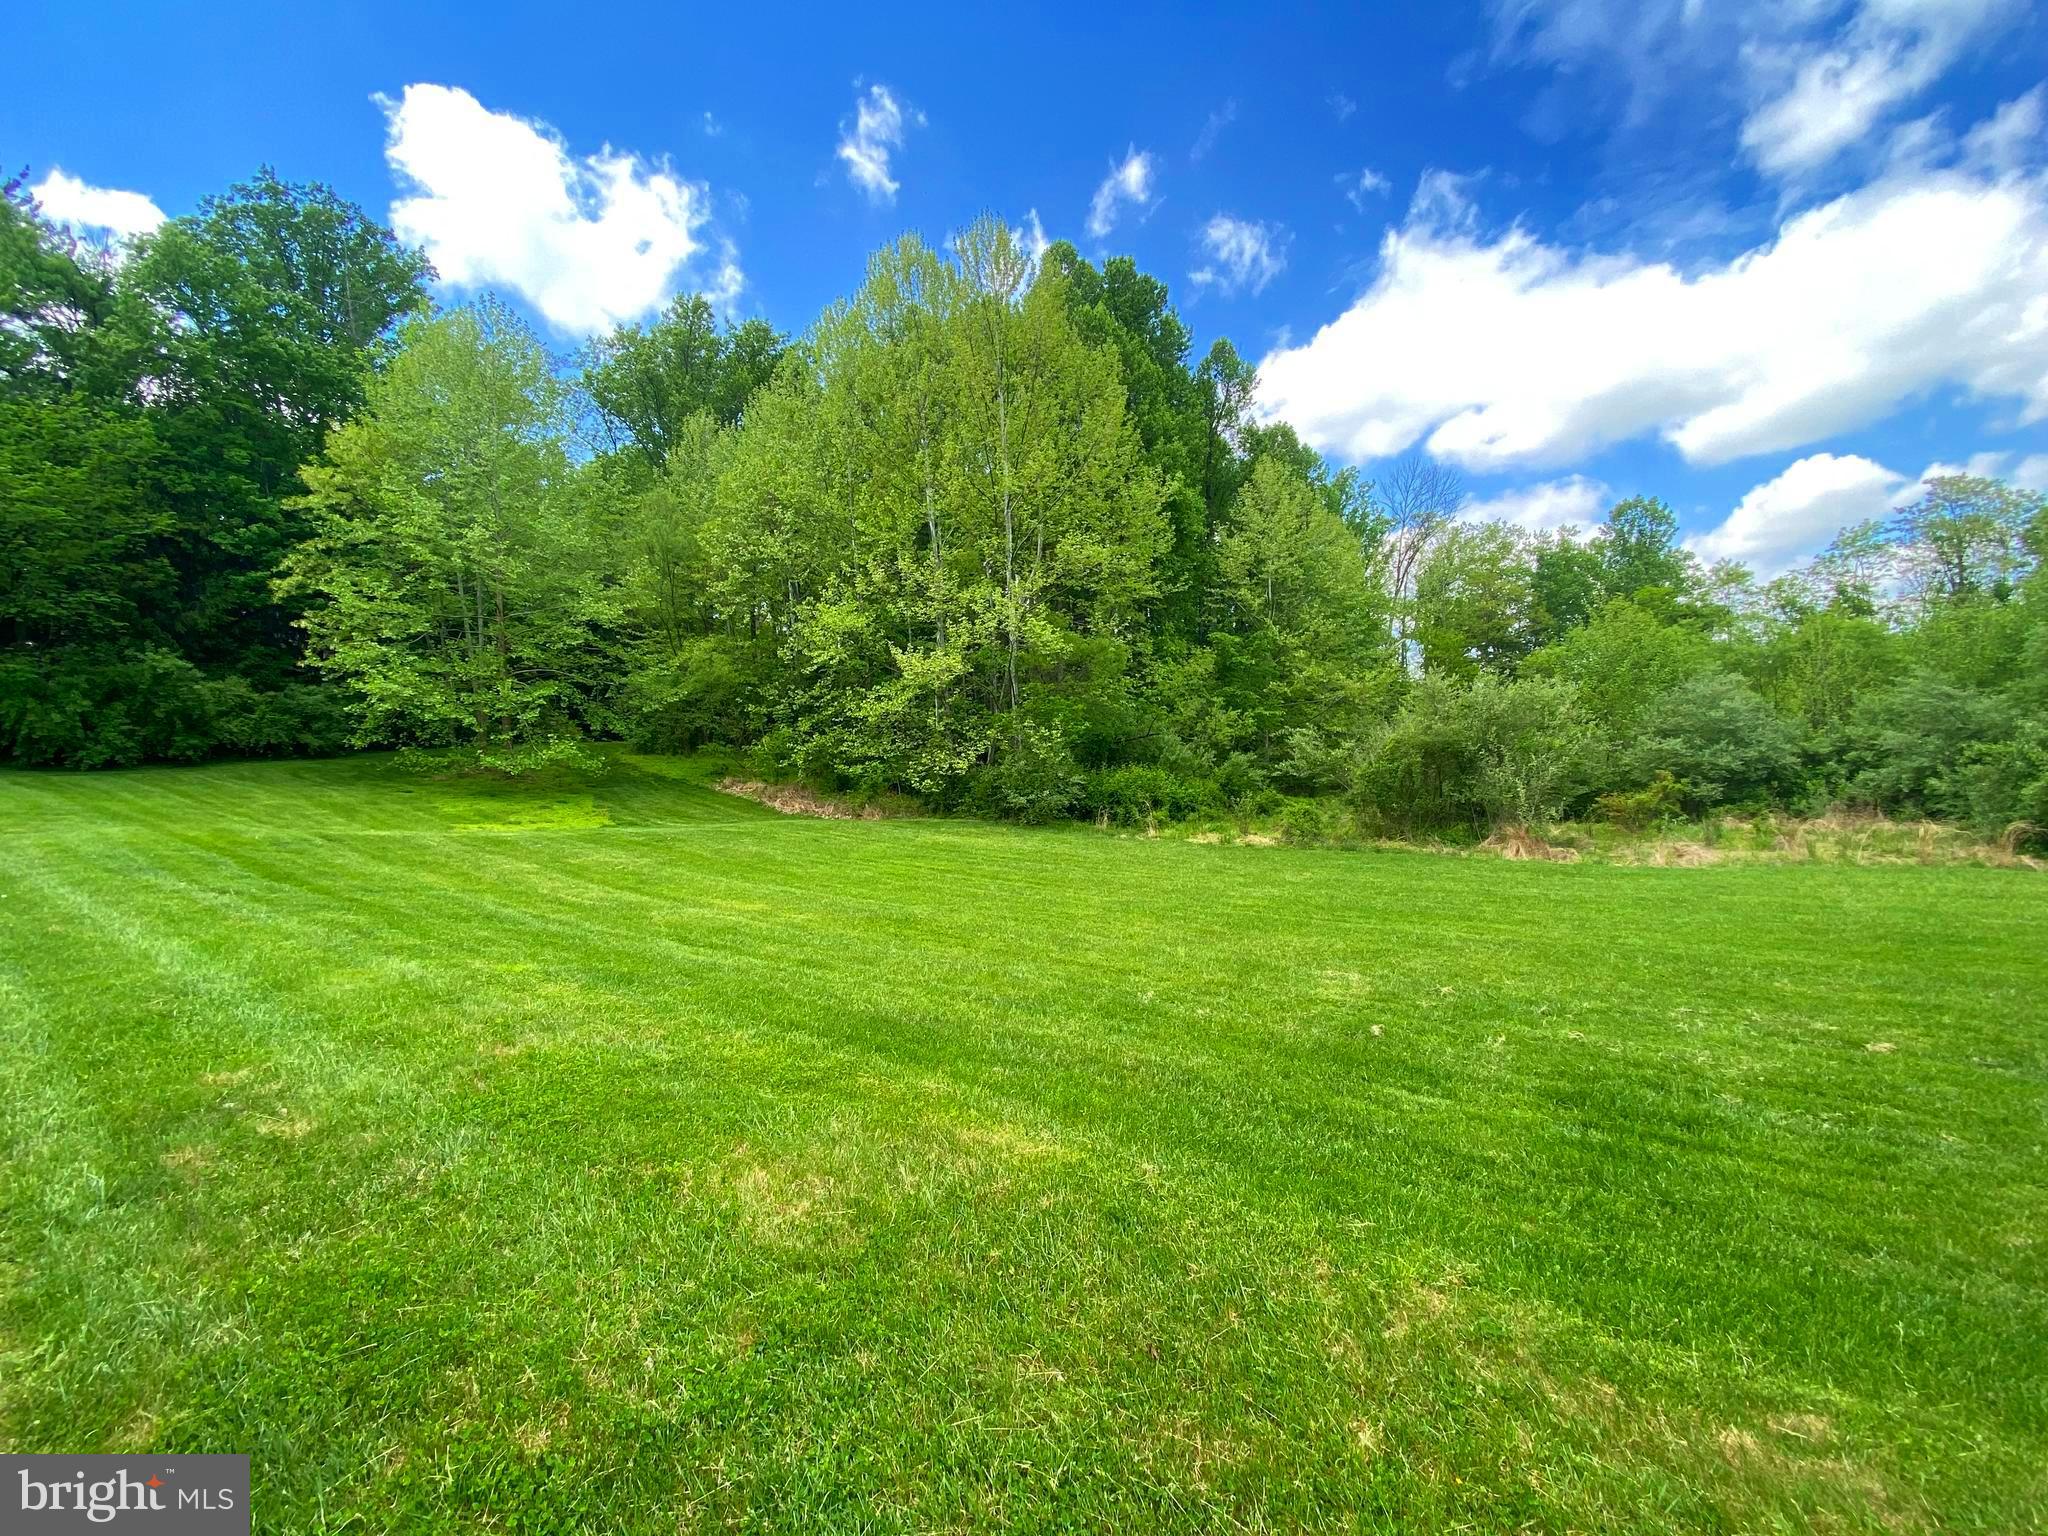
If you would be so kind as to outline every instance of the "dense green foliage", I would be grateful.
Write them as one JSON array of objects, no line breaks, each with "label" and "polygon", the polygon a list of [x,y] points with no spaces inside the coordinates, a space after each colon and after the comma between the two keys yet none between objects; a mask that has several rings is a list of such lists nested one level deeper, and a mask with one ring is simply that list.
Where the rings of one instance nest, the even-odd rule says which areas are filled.
[{"label": "dense green foliage", "polygon": [[2048,1088],[2048,887],[2027,871],[1767,865],[1676,871],[1210,846],[938,819],[846,823],[777,816],[699,787],[691,764],[619,757],[605,775],[425,778],[361,757],[71,777],[0,773],[0,1442],[17,1451],[231,1448],[253,1453],[257,1530],[674,1532],[680,1529],[2034,1531],[2048,1525],[2048,1273],[2040,1139]]},{"label": "dense green foliage", "polygon": [[1224,340],[1199,357],[1163,286],[1120,257],[1096,268],[1063,243],[1034,261],[999,222],[984,219],[938,252],[908,236],[874,257],[863,285],[792,346],[759,321],[724,328],[701,297],[596,342],[568,370],[494,301],[429,316],[421,261],[329,193],[262,178],[143,242],[120,263],[75,249],[11,194],[0,236],[0,559],[0,743],[17,761],[84,765],[380,743],[460,752],[493,769],[523,769],[614,737],[664,751],[718,742],[753,749],[761,772],[1022,819],[1170,814],[1326,795],[1391,831],[1461,835],[1610,808],[1627,817],[1847,803],[2034,839],[2048,823],[2048,523],[2041,498],[1968,475],[1936,479],[1889,523],[1852,529],[1807,569],[1762,585],[1737,566],[1701,567],[1667,506],[1633,496],[1595,528],[1541,536],[1463,518],[1457,478],[1424,461],[1340,473],[1254,409],[1256,374]]},{"label": "dense green foliage", "polygon": [[92,766],[233,752],[335,750],[347,737],[346,699],[303,668],[297,606],[275,586],[284,560],[309,531],[293,505],[301,465],[320,451],[331,428],[361,408],[368,369],[382,356],[395,318],[424,305],[425,262],[324,187],[285,185],[267,172],[116,255],[87,249],[43,222],[15,179],[0,200],[0,752],[22,762]]}]

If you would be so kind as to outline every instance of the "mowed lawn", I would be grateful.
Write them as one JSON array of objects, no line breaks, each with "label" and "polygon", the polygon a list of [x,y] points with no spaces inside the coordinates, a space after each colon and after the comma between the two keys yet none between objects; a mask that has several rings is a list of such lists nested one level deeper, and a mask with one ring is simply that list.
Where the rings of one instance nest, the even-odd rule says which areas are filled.
[{"label": "mowed lawn", "polygon": [[938,821],[851,823],[784,818],[701,787],[690,764],[622,759],[603,780],[520,790],[437,784],[371,759],[0,779],[0,1448],[249,1451],[260,1531],[688,1531],[700,1529],[2043,1530],[2048,1504],[2048,877],[1985,868],[1722,867],[1679,871],[1222,846]]}]

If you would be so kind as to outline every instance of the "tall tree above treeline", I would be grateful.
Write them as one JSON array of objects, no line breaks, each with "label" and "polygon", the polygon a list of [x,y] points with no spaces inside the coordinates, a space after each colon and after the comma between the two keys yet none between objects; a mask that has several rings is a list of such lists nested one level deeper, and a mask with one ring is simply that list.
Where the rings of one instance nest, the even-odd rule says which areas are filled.
[{"label": "tall tree above treeline", "polygon": [[324,186],[288,184],[267,171],[122,250],[88,248],[46,222],[15,179],[0,216],[0,448],[11,470],[0,489],[0,558],[5,560],[0,637],[0,742],[18,761],[88,765],[233,751],[334,750],[346,726],[341,699],[304,669],[297,610],[274,587],[284,558],[308,532],[292,501],[303,490],[298,470],[361,403],[366,377],[387,351],[396,320],[425,306],[426,261]]}]

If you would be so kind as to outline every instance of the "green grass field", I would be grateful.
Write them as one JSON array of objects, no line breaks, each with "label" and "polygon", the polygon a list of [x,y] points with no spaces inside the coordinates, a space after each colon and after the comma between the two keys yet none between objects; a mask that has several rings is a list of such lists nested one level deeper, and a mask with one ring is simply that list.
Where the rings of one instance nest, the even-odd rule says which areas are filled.
[{"label": "green grass field", "polygon": [[624,759],[600,781],[521,790],[432,783],[372,759],[0,780],[0,1446],[250,1451],[260,1531],[687,1531],[701,1529],[2043,1530],[2048,1503],[2048,881],[2028,871],[1744,865],[1687,871],[1238,847],[937,821],[854,823],[785,818],[703,788],[692,764]]}]

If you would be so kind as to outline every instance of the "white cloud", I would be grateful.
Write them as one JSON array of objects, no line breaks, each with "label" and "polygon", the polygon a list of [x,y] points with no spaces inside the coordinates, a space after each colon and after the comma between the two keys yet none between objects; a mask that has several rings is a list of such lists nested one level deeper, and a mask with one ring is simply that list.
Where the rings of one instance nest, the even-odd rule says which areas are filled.
[{"label": "white cloud", "polygon": [[1256,295],[1285,267],[1286,230],[1217,213],[1203,229],[1202,242],[1211,260],[1191,273],[1191,279],[1198,287],[1214,287],[1227,295],[1248,288]]},{"label": "white cloud", "polygon": [[1410,224],[1428,226],[1440,232],[1469,230],[1476,227],[1478,209],[1469,189],[1480,181],[1485,173],[1468,175],[1437,169],[1426,169],[1418,178],[1407,216]]},{"label": "white cloud", "polygon": [[1773,239],[1722,264],[1691,272],[1641,257],[1570,251],[1515,227],[1494,239],[1480,235],[1463,191],[1428,181],[1406,225],[1384,236],[1377,278],[1349,309],[1300,346],[1280,347],[1261,362],[1263,413],[1287,419],[1316,447],[1352,460],[1397,454],[1421,439],[1432,454],[1478,470],[1566,461],[1622,440],[1657,432],[1691,462],[1706,464],[1802,446],[1882,418],[1906,399],[1946,385],[2021,403],[2024,422],[2048,417],[2048,185],[2040,175],[2013,175],[1968,164],[1891,176],[1785,221]]},{"label": "white cloud", "polygon": [[1334,178],[1336,183],[1350,202],[1362,213],[1367,211],[1367,197],[1384,196],[1392,189],[1388,178],[1373,168],[1367,167],[1355,173],[1341,173]]},{"label": "white cloud", "polygon": [[1052,242],[1046,235],[1037,209],[1033,206],[1016,228],[1016,235],[1019,243],[1028,254],[1035,270]]},{"label": "white cloud", "polygon": [[2010,452],[1996,451],[1983,451],[1972,455],[1962,464],[1938,461],[1929,465],[1920,478],[1919,485],[1923,487],[1935,477],[1948,475],[1966,475],[1988,478],[2001,478],[2013,457]]},{"label": "white cloud", "polygon": [[1235,99],[1226,101],[1221,108],[1209,114],[1204,126],[1190,150],[1189,156],[1190,162],[1199,162],[1212,150],[1223,130],[1236,120],[1238,110]]},{"label": "white cloud", "polygon": [[1762,170],[1776,176],[1796,176],[1816,171],[1865,138],[1893,110],[1926,90],[1973,42],[2014,10],[2016,0],[1863,0],[1838,35],[1778,43],[1752,43],[1744,54],[1756,101],[1742,127],[1741,143]]},{"label": "white cloud", "polygon": [[1935,461],[1916,476],[1903,475],[1865,457],[1821,452],[1797,460],[1772,479],[1754,487],[1720,525],[1685,541],[1704,560],[1737,559],[1765,577],[1776,575],[1824,549],[1840,530],[1867,520],[1879,519],[1921,497],[1936,477],[1964,474],[2005,479],[2024,489],[2048,485],[2048,454],[2030,456],[2006,473],[2015,456],[2005,451],[1982,451],[1959,463]]},{"label": "white cloud", "polygon": [[[1567,74],[1573,113],[1581,114],[1588,110],[1589,84],[1620,92],[1626,98],[1625,119],[1637,123],[1665,97],[1680,93],[1696,79],[1728,75],[1741,49],[1760,34],[1777,35],[1776,21],[1796,8],[1772,0],[1606,0],[1492,0],[1494,62],[1536,62],[1559,66]],[[1603,73],[1588,82],[1587,62],[1605,67]]]},{"label": "white cloud", "polygon": [[906,107],[887,86],[876,84],[857,100],[852,124],[843,123],[836,156],[846,163],[849,178],[875,202],[893,202],[901,184],[892,175],[892,152],[903,145],[907,126],[922,126],[925,120],[923,113]]},{"label": "white cloud", "polygon": [[2022,13],[2028,0],[1586,0],[1492,0],[1494,62],[1543,63],[1559,68],[1553,110],[1582,118],[1603,92],[1624,99],[1624,123],[1634,127],[1666,103],[1709,125],[1728,107],[1740,118],[1740,146],[1765,173],[1797,183],[1858,146],[2007,20]]},{"label": "white cloud", "polygon": [[718,120],[710,110],[705,110],[702,115],[703,132],[708,137],[721,137],[725,131],[724,124]]},{"label": "white cloud", "polygon": [[2048,94],[2048,87],[2037,86],[2024,95],[2004,104],[1991,118],[1973,128],[1964,139],[1964,159],[1995,174],[2011,174],[2036,161],[2044,127],[2044,94]]},{"label": "white cloud", "polygon": [[115,237],[125,238],[153,232],[166,221],[166,215],[144,193],[95,187],[54,167],[31,191],[47,219],[81,230],[103,231]]},{"label": "white cloud", "polygon": [[1098,187],[1092,199],[1086,228],[1093,238],[1102,239],[1112,232],[1125,204],[1143,211],[1148,210],[1157,199],[1154,192],[1155,164],[1151,155],[1132,146],[1123,161],[1114,168]]},{"label": "white cloud", "polygon": [[[398,102],[377,98],[387,115],[386,158],[405,195],[391,205],[391,225],[402,239],[424,246],[444,282],[460,288],[499,284],[528,299],[550,325],[568,334],[587,335],[636,318],[665,303],[701,243],[697,233],[706,220],[707,188],[607,146],[591,156],[573,157],[554,130],[514,115],[487,110],[464,89],[413,83]],[[734,292],[741,278],[728,243],[714,286]]]},{"label": "white cloud", "polygon": [[1826,546],[1840,529],[1865,520],[1884,516],[1915,482],[1865,457],[1822,452],[1797,460],[1777,476],[1751,489],[1720,526],[1687,540],[1688,547],[1705,560],[1738,560],[1766,577],[1777,574]]},{"label": "white cloud", "polygon": [[1357,104],[1344,93],[1338,92],[1326,97],[1326,102],[1340,124],[1344,122],[1357,111]]},{"label": "white cloud", "polygon": [[1489,498],[1468,500],[1458,514],[1466,522],[1506,522],[1532,533],[1548,533],[1572,527],[1588,531],[1600,523],[1613,496],[1608,485],[1580,474],[1565,478],[1509,490]]}]

